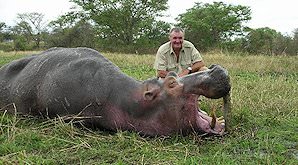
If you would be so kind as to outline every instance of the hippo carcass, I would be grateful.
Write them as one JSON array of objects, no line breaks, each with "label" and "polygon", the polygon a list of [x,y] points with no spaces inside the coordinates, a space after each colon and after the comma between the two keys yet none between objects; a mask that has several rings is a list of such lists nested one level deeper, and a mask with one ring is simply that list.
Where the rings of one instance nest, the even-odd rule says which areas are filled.
[{"label": "hippo carcass", "polygon": [[53,48],[38,54],[13,61],[0,69],[0,108],[4,109],[10,105],[14,105],[16,111],[21,114],[51,117],[66,117],[70,116],[79,118],[84,124],[91,124],[96,127],[114,131],[121,130],[128,130],[140,132],[138,133],[151,136],[160,135],[170,135],[176,133],[180,133],[187,134],[191,132],[203,132],[215,134],[222,134],[224,129],[219,119],[214,127],[209,126],[212,118],[198,111],[197,102],[197,95],[203,95],[209,98],[219,98],[227,95],[230,90],[229,78],[226,71],[221,67],[217,65],[204,72],[199,72],[188,75],[184,77],[177,77],[175,73],[170,73],[164,80],[152,79],[141,82],[134,79],[121,72],[119,68],[95,50],[87,48]]}]

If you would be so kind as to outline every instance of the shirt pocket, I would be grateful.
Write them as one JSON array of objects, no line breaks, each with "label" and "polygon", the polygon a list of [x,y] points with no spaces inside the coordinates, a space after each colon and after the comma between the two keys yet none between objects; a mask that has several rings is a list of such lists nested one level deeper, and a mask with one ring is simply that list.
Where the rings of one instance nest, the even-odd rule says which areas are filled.
[{"label": "shirt pocket", "polygon": [[183,67],[184,69],[191,66],[192,65],[191,58],[184,58],[181,62],[182,69]]}]

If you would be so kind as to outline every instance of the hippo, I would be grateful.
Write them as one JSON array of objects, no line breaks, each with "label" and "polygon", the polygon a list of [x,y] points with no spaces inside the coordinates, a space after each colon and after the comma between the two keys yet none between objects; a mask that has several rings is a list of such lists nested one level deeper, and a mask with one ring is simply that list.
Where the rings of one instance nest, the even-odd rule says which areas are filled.
[{"label": "hippo", "polygon": [[231,88],[227,71],[222,67],[218,65],[212,65],[208,70],[200,72],[193,73],[183,77],[178,77],[176,73],[171,72],[163,79],[153,78],[143,81],[136,80],[125,74],[115,65],[97,51],[89,48],[52,48],[38,54],[25,57],[11,62],[0,68],[0,109],[10,111],[14,110],[19,114],[25,115],[38,116],[49,118],[62,117],[66,119],[78,120],[85,125],[116,132],[119,130],[128,131],[135,131],[142,135],[153,136],[167,136],[179,133],[186,135],[194,132],[211,134],[222,135],[224,131],[224,122],[223,118],[217,118],[208,116],[199,109],[197,101],[199,94],[209,98],[216,99],[228,96]]}]

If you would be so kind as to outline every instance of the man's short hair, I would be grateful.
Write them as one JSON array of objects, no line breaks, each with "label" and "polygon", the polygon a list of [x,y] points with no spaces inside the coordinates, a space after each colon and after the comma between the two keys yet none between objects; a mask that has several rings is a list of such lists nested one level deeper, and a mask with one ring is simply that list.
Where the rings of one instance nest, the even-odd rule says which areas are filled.
[{"label": "man's short hair", "polygon": [[169,34],[171,34],[173,32],[180,32],[184,33],[184,30],[182,28],[178,27],[174,27],[170,30]]}]

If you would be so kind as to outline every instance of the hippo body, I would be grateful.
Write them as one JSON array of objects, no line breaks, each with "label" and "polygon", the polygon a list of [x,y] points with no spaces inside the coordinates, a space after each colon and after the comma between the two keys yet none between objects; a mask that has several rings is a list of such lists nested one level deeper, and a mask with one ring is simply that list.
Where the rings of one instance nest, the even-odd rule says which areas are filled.
[{"label": "hippo body", "polygon": [[169,74],[164,80],[154,79],[150,79],[143,82],[134,79],[121,72],[121,70],[106,58],[96,51],[88,48],[52,48],[37,55],[29,56],[12,62],[0,68],[0,109],[4,109],[10,105],[14,105],[17,112],[21,114],[54,118],[58,116],[63,117],[76,117],[88,125],[90,124],[96,127],[114,131],[121,130],[127,130],[136,131],[142,134],[151,136],[160,135],[170,135],[176,133],[187,134],[191,132],[204,132],[209,133],[222,134],[223,129],[219,121],[214,128],[210,127],[210,118],[199,111],[197,105],[197,95],[203,95],[210,98],[221,98],[229,93],[230,87],[227,73],[221,66],[214,66],[205,72],[194,73],[184,77],[179,77],[174,73]]}]

